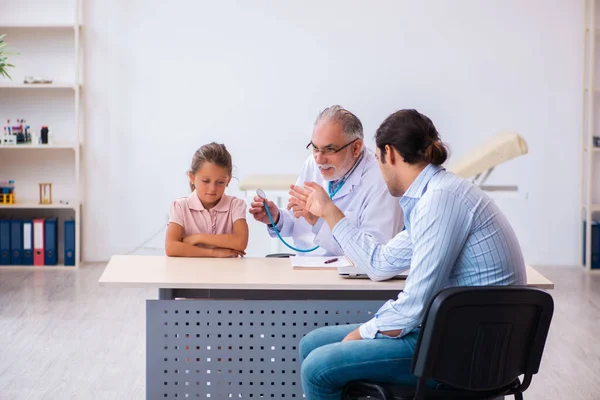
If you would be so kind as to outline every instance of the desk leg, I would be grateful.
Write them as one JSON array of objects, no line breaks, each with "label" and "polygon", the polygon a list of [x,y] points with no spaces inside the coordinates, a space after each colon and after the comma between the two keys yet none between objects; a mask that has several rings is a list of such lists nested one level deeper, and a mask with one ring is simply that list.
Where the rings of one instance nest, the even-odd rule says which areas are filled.
[{"label": "desk leg", "polygon": [[160,288],[159,291],[159,297],[158,295],[159,300],[174,300],[175,298],[173,289],[168,289]]}]

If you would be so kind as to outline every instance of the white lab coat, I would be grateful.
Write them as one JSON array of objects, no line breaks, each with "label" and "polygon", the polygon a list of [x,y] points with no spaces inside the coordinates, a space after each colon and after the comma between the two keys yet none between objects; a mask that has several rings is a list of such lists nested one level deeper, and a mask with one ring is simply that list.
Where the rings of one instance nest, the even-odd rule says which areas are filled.
[{"label": "white lab coat", "polygon": [[[402,230],[404,223],[403,214],[398,198],[394,198],[390,193],[380,172],[376,158],[372,151],[365,148],[365,155],[359,164],[333,198],[334,204],[343,212],[350,222],[361,230],[370,234],[382,243],[386,243],[393,237]],[[316,256],[344,255],[343,251],[333,236],[329,227],[323,219],[319,219],[313,228],[304,218],[294,218],[292,211],[283,208],[279,210],[281,216],[277,225],[283,238],[293,238],[292,246],[301,249],[309,249],[316,246],[320,246],[317,250],[307,253],[297,253],[303,255]],[[309,156],[303,166],[298,179],[296,185],[303,186],[305,182],[313,181],[321,185],[327,192],[329,183],[323,179],[313,156]],[[267,228],[271,237],[277,237],[273,228]],[[286,247],[286,252],[296,253]]]}]

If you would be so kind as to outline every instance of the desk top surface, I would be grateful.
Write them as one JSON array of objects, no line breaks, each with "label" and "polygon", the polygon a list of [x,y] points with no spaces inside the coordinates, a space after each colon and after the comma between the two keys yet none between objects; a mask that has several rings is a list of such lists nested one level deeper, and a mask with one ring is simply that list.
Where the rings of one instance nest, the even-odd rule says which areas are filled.
[{"label": "desk top surface", "polygon": [[[118,255],[111,258],[99,281],[100,285],[109,286],[155,288],[202,289],[300,290],[402,290],[405,284],[405,280],[390,280],[382,282],[375,282],[368,279],[349,279],[340,277],[335,270],[297,270],[292,268],[289,259],[273,258],[252,258],[248,257],[237,259],[189,258],[174,258],[163,256],[132,256]],[[527,265],[528,286],[546,289],[554,289],[554,284],[533,268]]]}]

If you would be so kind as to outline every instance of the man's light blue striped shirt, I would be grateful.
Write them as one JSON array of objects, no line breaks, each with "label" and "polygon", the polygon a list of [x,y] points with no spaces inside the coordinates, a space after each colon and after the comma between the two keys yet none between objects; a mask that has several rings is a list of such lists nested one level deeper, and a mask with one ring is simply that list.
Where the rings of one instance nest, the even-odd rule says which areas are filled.
[{"label": "man's light blue striped shirt", "polygon": [[429,164],[419,175],[400,199],[400,204],[404,212],[405,229],[386,244],[379,243],[370,235],[359,230],[344,217],[334,228],[332,233],[348,257],[373,280],[385,280],[410,267],[410,271],[404,289],[395,300],[390,300],[382,306],[373,319],[360,326],[360,334],[364,339],[375,338],[378,332],[401,329],[404,336],[419,326],[427,304],[433,296],[446,287],[498,285],[526,285],[526,272],[523,256],[516,236],[508,221],[499,208],[480,188],[440,167]]}]

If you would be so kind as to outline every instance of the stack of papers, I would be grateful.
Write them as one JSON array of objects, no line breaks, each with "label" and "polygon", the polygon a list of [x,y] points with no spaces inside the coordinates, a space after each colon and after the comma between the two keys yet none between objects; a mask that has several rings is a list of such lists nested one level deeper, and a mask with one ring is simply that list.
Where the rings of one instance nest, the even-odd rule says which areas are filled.
[{"label": "stack of papers", "polygon": [[[343,266],[350,266],[352,265],[345,256],[334,256],[320,257],[298,256],[297,255],[289,258],[294,269],[309,269],[313,270],[328,269],[336,269]],[[325,262],[333,259],[337,259],[338,260],[329,263],[325,263]]]}]

